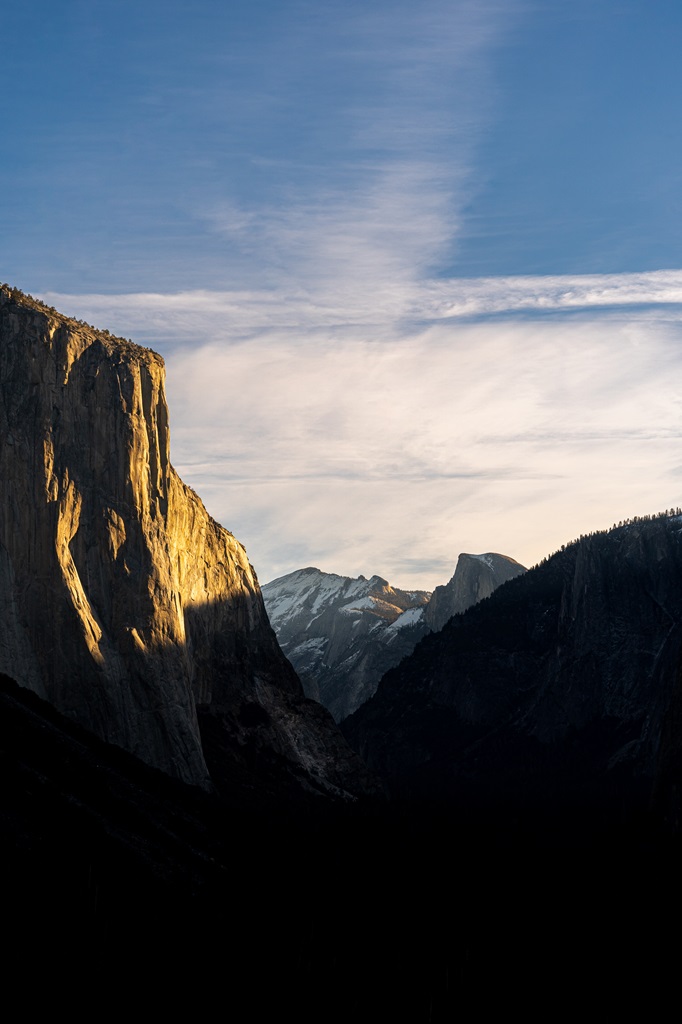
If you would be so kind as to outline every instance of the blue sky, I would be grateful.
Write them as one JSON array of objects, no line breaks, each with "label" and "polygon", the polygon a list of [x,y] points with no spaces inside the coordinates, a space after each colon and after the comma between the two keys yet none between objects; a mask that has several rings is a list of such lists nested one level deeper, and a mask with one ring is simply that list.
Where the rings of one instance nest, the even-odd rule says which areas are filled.
[{"label": "blue sky", "polygon": [[262,581],[308,564],[350,575],[380,573],[399,585],[432,586],[449,578],[459,551],[500,550],[529,564],[581,532],[680,503],[680,414],[682,278],[681,6],[637,0],[354,2],[84,2],[53,0],[3,12],[0,279],[163,353],[167,361],[173,462],[219,520],[243,540]]}]

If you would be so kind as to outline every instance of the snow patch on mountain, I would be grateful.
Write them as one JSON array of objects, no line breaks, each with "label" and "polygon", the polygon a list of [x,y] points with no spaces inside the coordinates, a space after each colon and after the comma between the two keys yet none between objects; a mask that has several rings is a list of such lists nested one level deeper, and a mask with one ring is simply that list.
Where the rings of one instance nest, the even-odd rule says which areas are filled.
[{"label": "snow patch on mountain", "polygon": [[[338,720],[350,713],[373,693],[380,677],[395,661],[395,632],[390,628],[409,611],[421,611],[431,595],[425,591],[404,591],[393,587],[381,576],[351,578],[329,573],[310,567],[277,579],[261,587],[267,612],[282,648],[298,673],[307,694],[321,701]],[[412,625],[412,619],[406,619],[402,625]]]},{"label": "snow patch on mountain", "polygon": [[390,624],[388,628],[390,630],[395,631],[414,625],[423,619],[424,612],[424,608],[421,606],[408,609]]}]

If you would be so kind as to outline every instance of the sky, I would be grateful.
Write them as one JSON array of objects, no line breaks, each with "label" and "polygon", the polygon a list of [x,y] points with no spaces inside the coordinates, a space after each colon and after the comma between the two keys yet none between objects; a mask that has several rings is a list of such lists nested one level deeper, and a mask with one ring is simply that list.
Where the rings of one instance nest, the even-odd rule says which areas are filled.
[{"label": "sky", "polygon": [[244,543],[262,584],[306,565],[349,576],[380,574],[396,586],[429,589],[450,579],[460,552],[500,551],[530,566],[578,535],[681,504],[682,296],[682,7],[677,0],[364,0],[163,0],[29,0],[3,9],[3,59],[0,63],[0,279],[75,316],[157,350],[166,360],[173,464],[215,517]]}]

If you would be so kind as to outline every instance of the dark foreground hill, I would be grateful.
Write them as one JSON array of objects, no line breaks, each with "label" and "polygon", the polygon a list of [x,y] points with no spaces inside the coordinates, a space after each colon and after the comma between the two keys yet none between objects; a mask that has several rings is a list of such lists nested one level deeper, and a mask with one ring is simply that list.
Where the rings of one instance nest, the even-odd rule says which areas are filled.
[{"label": "dark foreground hill", "polygon": [[240,777],[218,797],[173,779],[79,728],[31,693],[0,679],[0,762],[2,766],[3,992],[7,1003],[29,1014],[36,1005],[73,1016],[148,1012],[157,1017],[182,1013],[244,1019],[375,1022],[384,1019],[423,1022],[484,1019],[514,1012],[525,1020],[616,1019],[625,1011],[658,1014],[677,974],[679,948],[666,923],[679,915],[679,842],[650,818],[601,826],[579,836],[560,820],[499,824],[483,815],[449,814],[370,802],[351,806],[244,788]]}]

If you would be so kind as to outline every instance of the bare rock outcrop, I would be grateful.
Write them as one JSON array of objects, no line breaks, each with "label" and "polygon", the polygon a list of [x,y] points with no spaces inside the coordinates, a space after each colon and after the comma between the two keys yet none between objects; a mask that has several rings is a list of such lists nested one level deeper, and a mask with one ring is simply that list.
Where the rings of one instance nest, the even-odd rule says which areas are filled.
[{"label": "bare rock outcrop", "polygon": [[282,654],[267,619],[257,579],[241,544],[209,516],[198,496],[181,481],[169,462],[169,429],[162,358],[155,353],[65,317],[4,285],[0,294],[0,669],[102,738],[188,782],[204,785],[209,781],[196,708],[219,717],[235,756],[257,741],[324,785],[341,786],[353,779],[358,764],[328,720],[309,710],[295,673]]},{"label": "bare rock outcrop", "polygon": [[462,613],[475,604],[491,595],[501,584],[526,572],[526,568],[507,555],[490,552],[482,554],[460,553],[453,578],[445,585],[436,587],[424,611],[424,621],[431,631],[439,631],[453,615]]}]

